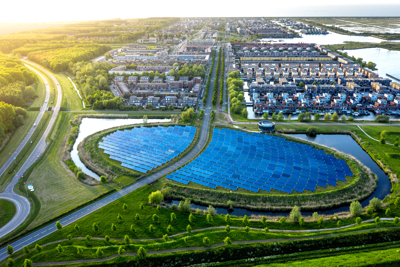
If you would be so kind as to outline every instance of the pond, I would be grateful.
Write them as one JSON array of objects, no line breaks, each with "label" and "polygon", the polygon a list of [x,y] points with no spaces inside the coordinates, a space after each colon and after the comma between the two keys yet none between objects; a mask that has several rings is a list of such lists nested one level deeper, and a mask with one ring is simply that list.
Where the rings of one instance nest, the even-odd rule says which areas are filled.
[{"label": "pond", "polygon": [[[317,143],[317,144],[324,145],[353,156],[356,158],[366,166],[374,173],[378,176],[378,184],[376,190],[367,198],[361,202],[363,207],[369,205],[369,200],[375,197],[382,199],[386,197],[390,193],[391,185],[389,178],[385,173],[372,159],[358,144],[350,135],[318,135],[315,137],[308,137],[307,135],[299,134],[293,134],[292,136]],[[276,212],[254,211],[241,208],[236,208],[232,210],[217,207],[216,209],[218,214],[228,214],[239,216],[250,215],[283,216],[288,216],[290,212]],[[340,207],[331,209],[321,210],[318,211],[319,214],[331,215],[338,212],[349,211],[349,205],[345,205]],[[201,205],[192,204],[191,207],[197,209],[205,210],[208,207]],[[311,216],[313,212],[302,212],[302,215],[307,216]],[[179,201],[173,200],[168,203],[179,205]]]},{"label": "pond", "polygon": [[[362,42],[379,43],[387,40],[384,40],[367,36],[345,35],[332,32],[328,32],[330,33],[326,35],[309,35],[301,34],[302,38],[291,38],[283,39],[269,38],[260,40],[263,42],[268,42],[272,40],[272,43],[314,43],[322,45],[341,44],[348,42]],[[395,42],[399,42],[400,40],[392,40]]]},{"label": "pond", "polygon": [[[72,159],[76,166],[81,168],[82,172],[98,180],[101,178],[98,175],[87,168],[80,159],[78,153],[78,146],[86,137],[103,130],[119,126],[131,125],[136,124],[142,124],[144,119],[114,119],[92,118],[83,118],[80,127],[78,136],[74,144],[73,149],[70,154]],[[171,119],[147,119],[148,123],[161,122],[169,122]]]}]

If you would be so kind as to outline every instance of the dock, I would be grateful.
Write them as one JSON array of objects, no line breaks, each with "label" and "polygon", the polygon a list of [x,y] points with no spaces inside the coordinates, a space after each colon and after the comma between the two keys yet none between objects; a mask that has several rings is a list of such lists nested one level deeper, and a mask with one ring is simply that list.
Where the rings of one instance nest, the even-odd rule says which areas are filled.
[{"label": "dock", "polygon": [[394,79],[398,81],[400,81],[400,79],[393,76],[387,73],[386,74],[387,76]]}]

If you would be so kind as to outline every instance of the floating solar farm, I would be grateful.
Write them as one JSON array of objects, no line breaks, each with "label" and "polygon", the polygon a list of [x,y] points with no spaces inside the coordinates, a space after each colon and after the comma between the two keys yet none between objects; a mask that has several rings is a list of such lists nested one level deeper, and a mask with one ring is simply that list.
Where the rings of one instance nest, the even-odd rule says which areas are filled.
[{"label": "floating solar farm", "polygon": [[184,127],[180,126],[174,126],[172,127],[146,127],[134,128],[130,130],[119,130],[103,138],[103,141],[98,144],[100,148],[113,159],[122,163],[121,166],[140,172],[145,173],[175,158],[187,148],[192,142],[197,128],[188,126]]},{"label": "floating solar farm", "polygon": [[336,186],[338,181],[346,181],[345,176],[353,175],[345,160],[339,159],[333,155],[327,154],[322,150],[316,149],[309,145],[288,141],[284,138],[268,135],[247,133],[239,131],[224,129],[214,129],[213,136],[210,144],[200,156],[182,168],[168,175],[168,179],[185,184],[192,182],[214,189],[218,186],[233,190],[240,188],[254,192],[275,190],[287,193],[295,191],[302,193],[306,190],[314,192],[317,186],[325,187],[329,185]]}]

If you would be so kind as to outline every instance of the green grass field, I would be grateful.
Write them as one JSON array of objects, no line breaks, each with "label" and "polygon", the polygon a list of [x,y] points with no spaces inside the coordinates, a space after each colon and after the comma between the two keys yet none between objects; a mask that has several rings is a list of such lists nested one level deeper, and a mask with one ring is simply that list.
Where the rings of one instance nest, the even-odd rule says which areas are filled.
[{"label": "green grass field", "polygon": [[14,215],[16,211],[16,207],[15,206],[12,202],[2,199],[0,199],[0,227],[3,227],[7,222],[11,220]]},{"label": "green grass field", "polygon": [[66,110],[81,110],[82,108],[82,101],[79,97],[72,84],[68,78],[65,74],[56,74],[54,75],[59,82],[62,87],[63,97],[62,107]]}]

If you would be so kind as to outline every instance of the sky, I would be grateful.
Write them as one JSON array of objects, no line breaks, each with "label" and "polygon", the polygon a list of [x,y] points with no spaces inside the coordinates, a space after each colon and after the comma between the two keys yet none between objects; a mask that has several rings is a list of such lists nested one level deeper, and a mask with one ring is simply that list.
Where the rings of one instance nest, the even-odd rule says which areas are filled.
[{"label": "sky", "polygon": [[117,18],[174,17],[262,17],[309,16],[400,16],[400,0],[394,0],[337,0],[333,1],[309,0],[288,0],[284,1],[264,0],[241,1],[211,0],[192,1],[184,0],[169,1],[165,0],[152,0],[148,1],[138,0],[99,1],[79,0],[58,1],[50,0],[24,0],[12,1],[2,2],[2,10],[0,18],[0,23],[52,22],[98,20]]}]

